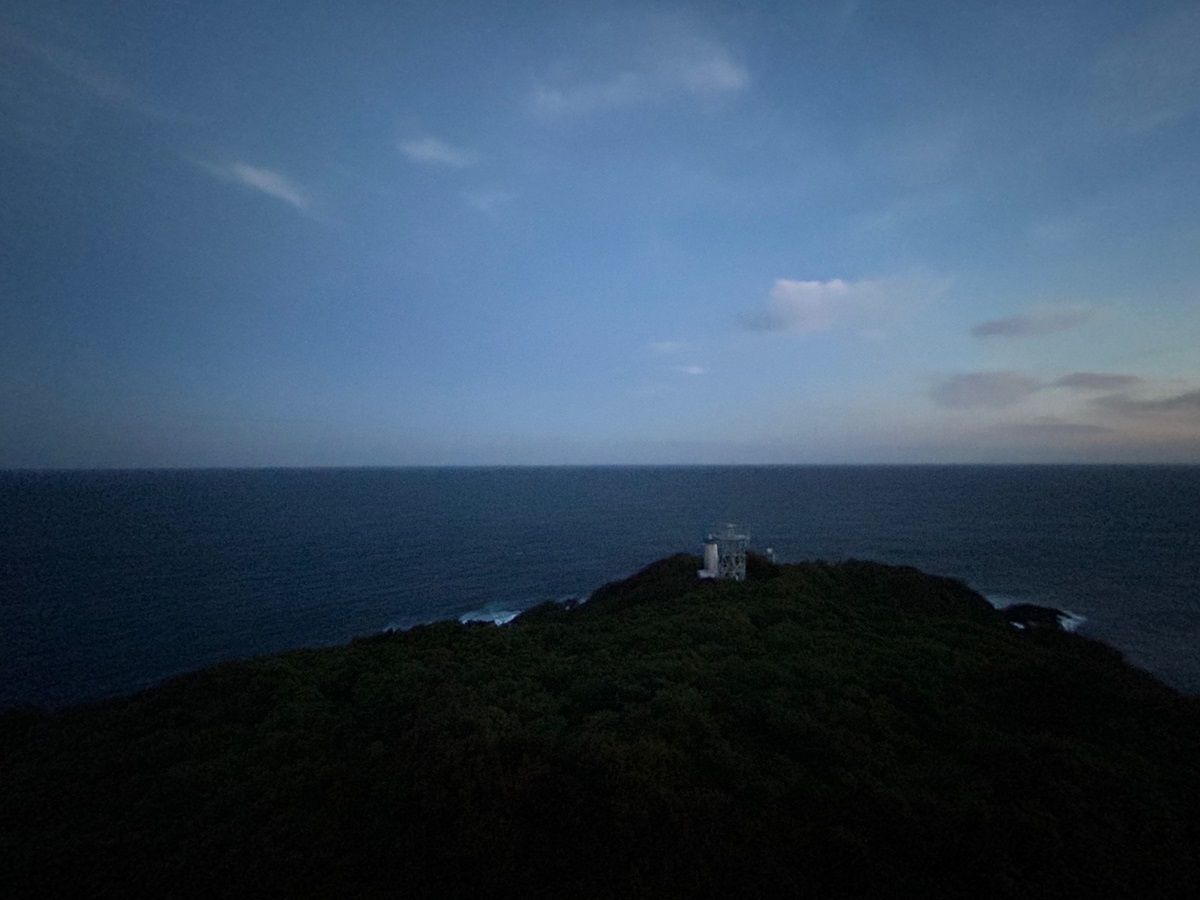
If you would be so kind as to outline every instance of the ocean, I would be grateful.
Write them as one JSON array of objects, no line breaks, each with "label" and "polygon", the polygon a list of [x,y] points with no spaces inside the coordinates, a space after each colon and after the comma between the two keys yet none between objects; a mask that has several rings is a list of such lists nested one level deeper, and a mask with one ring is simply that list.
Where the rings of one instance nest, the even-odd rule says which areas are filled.
[{"label": "ocean", "polygon": [[995,466],[785,467],[615,467],[208,470],[0,472],[0,708],[27,703],[52,707],[136,691],[170,676],[222,661],[300,647],[334,644],[386,629],[451,618],[504,619],[542,600],[577,597],[675,551],[698,552],[706,530],[725,521],[747,525],[753,549],[773,548],[779,561],[871,559],[961,578],[998,605],[1025,601],[1058,607],[1077,615],[1081,632],[1118,647],[1128,659],[1185,692],[1200,691],[1200,467],[1055,467]]}]

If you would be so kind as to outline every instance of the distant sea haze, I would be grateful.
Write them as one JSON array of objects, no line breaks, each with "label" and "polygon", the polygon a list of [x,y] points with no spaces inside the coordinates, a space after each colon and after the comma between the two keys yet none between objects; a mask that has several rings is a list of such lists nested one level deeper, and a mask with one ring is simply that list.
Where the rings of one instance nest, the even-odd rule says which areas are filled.
[{"label": "distant sea haze", "polygon": [[297,647],[337,643],[383,629],[459,617],[501,619],[542,600],[578,596],[681,549],[698,553],[705,529],[728,520],[748,525],[755,549],[773,548],[780,561],[859,558],[909,565],[962,579],[997,603],[1029,602],[1055,606],[1082,618],[1081,633],[1105,640],[1179,690],[1200,690],[1200,467],[582,467],[40,472],[0,472],[0,707],[31,703],[52,706],[135,691],[169,676],[214,663]]}]

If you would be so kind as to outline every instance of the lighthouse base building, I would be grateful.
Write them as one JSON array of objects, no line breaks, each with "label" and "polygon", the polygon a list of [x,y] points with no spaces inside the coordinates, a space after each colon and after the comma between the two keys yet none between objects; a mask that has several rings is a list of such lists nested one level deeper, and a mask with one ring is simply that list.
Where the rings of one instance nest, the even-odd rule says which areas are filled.
[{"label": "lighthouse base building", "polygon": [[700,578],[744,581],[746,576],[746,558],[749,536],[745,529],[728,522],[723,528],[709,534],[704,545],[704,567],[696,573]]}]

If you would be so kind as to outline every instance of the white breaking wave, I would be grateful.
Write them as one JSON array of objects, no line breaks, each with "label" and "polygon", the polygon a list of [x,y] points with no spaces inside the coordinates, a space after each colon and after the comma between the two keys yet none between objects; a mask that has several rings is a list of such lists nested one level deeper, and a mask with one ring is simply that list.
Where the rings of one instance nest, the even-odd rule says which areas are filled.
[{"label": "white breaking wave", "polygon": [[1068,611],[1063,610],[1064,615],[1060,619],[1060,625],[1064,631],[1073,632],[1079,629],[1088,620],[1084,616]]},{"label": "white breaking wave", "polygon": [[475,622],[491,622],[498,626],[504,625],[510,622],[520,614],[523,610],[500,609],[490,605],[462,614],[459,618],[459,622],[465,624]]},{"label": "white breaking wave", "polygon": [[[501,627],[511,622],[524,612],[544,601],[531,600],[526,602],[500,601],[492,602],[458,616],[457,621],[463,624],[489,622]],[[438,619],[418,619],[414,620],[397,620],[388,624],[382,631],[405,631],[418,626],[431,624]],[[575,594],[556,598],[553,602],[564,604],[572,602],[582,604],[590,598],[590,594]]]},{"label": "white breaking wave", "polygon": [[[465,624],[475,622],[491,622],[499,627],[512,621],[522,613],[545,601],[529,601],[514,609],[512,603],[493,602],[459,616],[459,622]],[[552,602],[563,604],[573,601],[579,603],[586,602],[589,596],[570,595],[557,598]]]},{"label": "white breaking wave", "polygon": [[[997,595],[984,595],[985,599],[998,610],[1002,610],[1006,607],[1019,604],[1042,605],[1033,600],[1016,596],[995,594]],[[1060,610],[1059,623],[1062,630],[1069,632],[1075,632],[1087,622],[1087,618],[1080,614],[1067,610]],[[1019,623],[1012,623],[1017,629],[1024,629],[1025,626]]]},{"label": "white breaking wave", "polygon": [[984,598],[995,608],[999,610],[1018,603],[1027,603],[1032,601],[1010,595],[988,594],[983,594]]},{"label": "white breaking wave", "polygon": [[[490,604],[485,607],[467,612],[457,617],[457,621],[463,624],[482,622],[491,622],[496,625],[504,625],[516,618],[524,610],[501,608]],[[445,620],[433,619],[396,620],[385,626],[383,631],[406,631],[421,626],[433,624],[438,621]]]}]

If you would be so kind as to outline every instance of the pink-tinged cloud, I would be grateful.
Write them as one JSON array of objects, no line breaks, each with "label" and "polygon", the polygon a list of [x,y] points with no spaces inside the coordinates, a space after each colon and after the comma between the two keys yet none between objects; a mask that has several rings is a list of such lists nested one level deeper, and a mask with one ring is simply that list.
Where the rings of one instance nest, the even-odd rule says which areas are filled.
[{"label": "pink-tinged cloud", "polygon": [[1132,397],[1127,394],[1115,394],[1097,398],[1095,402],[1097,406],[1110,411],[1126,415],[1173,415],[1187,418],[1200,417],[1200,390],[1194,390],[1168,397],[1155,399],[1141,399]]},{"label": "pink-tinged cloud", "polygon": [[1132,387],[1142,382],[1141,377],[1125,374],[1082,372],[1076,372],[1061,377],[1054,382],[1054,386],[1085,390],[1112,391]]},{"label": "pink-tinged cloud", "polygon": [[825,281],[800,281],[785,279],[776,279],[765,306],[744,316],[743,324],[752,331],[782,331],[811,332],[830,327],[839,308],[845,306],[851,298],[871,289],[868,282],[849,283],[841,279]]},{"label": "pink-tinged cloud", "polygon": [[950,279],[916,275],[854,280],[836,278],[824,281],[776,279],[763,305],[742,314],[739,322],[748,330],[762,332],[817,332],[852,320],[858,326],[860,336],[879,340],[886,334],[876,327],[878,318],[891,316],[914,308],[946,291],[950,285]]},{"label": "pink-tinged cloud", "polygon": [[944,408],[955,409],[987,408],[996,409],[1015,405],[1043,388],[1043,383],[1033,378],[1011,371],[977,372],[955,374],[944,377],[933,386],[930,396],[934,403]]},{"label": "pink-tinged cloud", "polygon": [[972,328],[971,334],[977,337],[1021,338],[1047,335],[1067,331],[1083,325],[1093,317],[1093,311],[1085,307],[1071,307],[1054,310],[1048,310],[984,322]]}]

